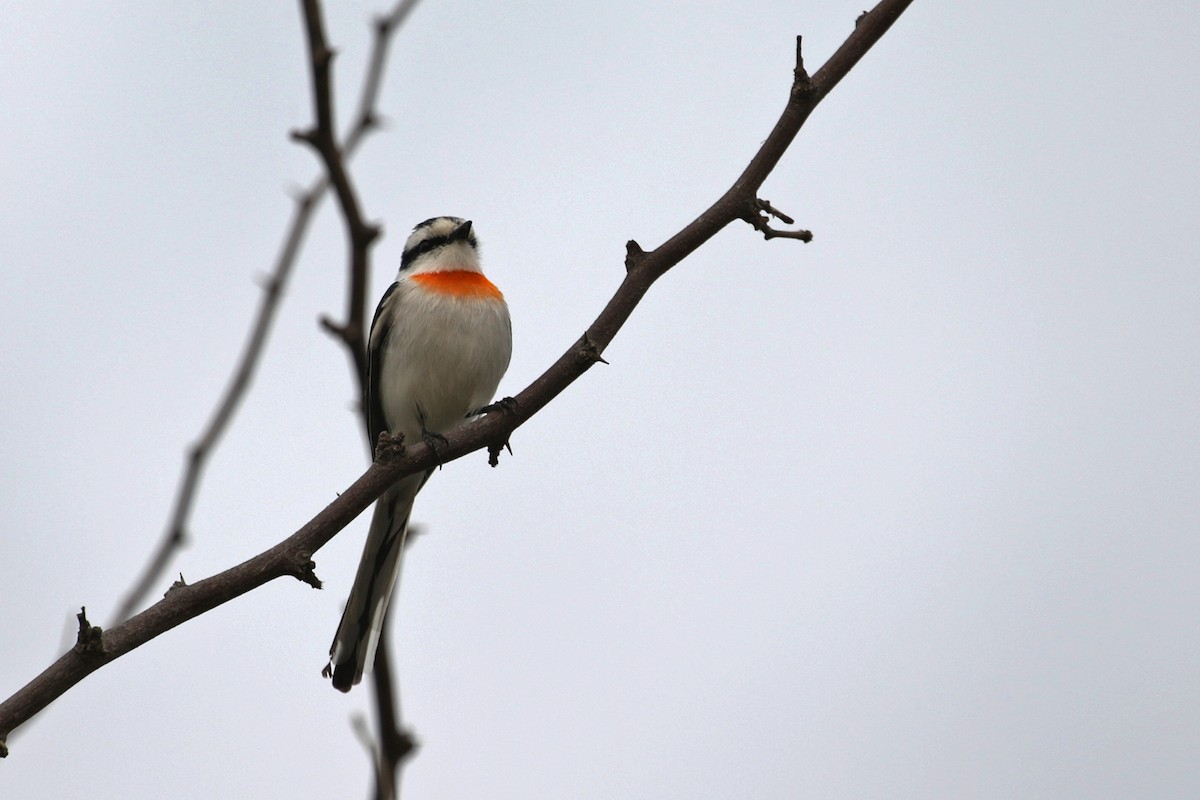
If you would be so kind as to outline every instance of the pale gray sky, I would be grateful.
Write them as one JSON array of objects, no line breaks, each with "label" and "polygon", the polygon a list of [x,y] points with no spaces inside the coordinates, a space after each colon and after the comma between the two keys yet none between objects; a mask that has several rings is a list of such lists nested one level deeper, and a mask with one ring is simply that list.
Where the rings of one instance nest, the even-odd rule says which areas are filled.
[{"label": "pale gray sky", "polygon": [[[428,527],[405,567],[395,622],[405,713],[424,745],[403,776],[411,798],[1193,798],[1200,792],[1200,273],[1196,235],[1200,82],[1195,66],[1196,3],[917,3],[817,111],[762,193],[816,234],[813,244],[763,240],[743,226],[726,231],[658,284],[597,367],[520,431],[497,471],[479,454],[442,470],[418,499],[415,516]],[[315,174],[315,159],[286,138],[312,114],[296,4],[17,3],[0,18],[0,149],[6,154],[0,212],[0,402],[8,425],[0,471],[1,696],[17,690],[62,651],[79,605],[106,621],[160,536],[188,443],[201,428],[234,363],[291,209],[288,192]],[[478,4],[425,0],[398,38],[381,105],[390,129],[370,140],[353,167],[367,212],[387,227],[374,262],[371,302],[393,277],[406,230],[436,213],[474,219],[490,276],[506,291],[514,318],[514,360],[501,392],[522,389],[588,325],[620,280],[626,239],[651,249],[721,194],[766,135],[785,101],[797,32],[814,70],[847,35],[863,5],[845,2]],[[339,695],[319,676],[366,531],[360,519],[316,557],[325,592],[282,580],[171,632],[86,679],[12,740],[0,779],[4,798],[366,797],[370,773],[348,719],[369,707],[369,691]],[[342,227],[326,206],[310,238],[252,394],[209,469],[193,522],[194,541],[172,568],[195,580],[242,560],[293,532],[364,468],[347,360],[315,322],[344,308]],[[354,103],[376,2],[328,5],[343,113]]]}]

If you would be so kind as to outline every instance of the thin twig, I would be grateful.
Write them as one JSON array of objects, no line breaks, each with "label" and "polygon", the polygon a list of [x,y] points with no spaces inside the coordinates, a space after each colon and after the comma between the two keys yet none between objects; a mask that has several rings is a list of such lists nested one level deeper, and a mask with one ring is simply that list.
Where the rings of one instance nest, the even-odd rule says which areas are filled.
[{"label": "thin twig", "polygon": [[262,300],[241,358],[227,387],[203,433],[189,449],[184,473],[164,537],[143,573],[122,602],[114,616],[114,621],[124,621],[134,613],[153,586],[157,584],[174,554],[186,541],[186,528],[206,462],[225,432],[247,391],[267,341],[268,335],[319,194],[311,191],[297,200],[289,229],[271,276],[265,284]]},{"label": "thin twig", "polygon": [[379,762],[376,772],[376,800],[392,800],[399,795],[400,769],[416,751],[417,743],[411,732],[404,728],[399,715],[399,700],[398,683],[391,668],[389,652],[389,631],[386,622],[381,629],[374,666],[373,683],[379,730],[378,758]]},{"label": "thin twig", "polygon": [[861,18],[854,32],[809,82],[796,81],[781,118],[737,182],[716,203],[664,244],[638,258],[611,300],[585,333],[547,370],[516,397],[512,407],[493,411],[451,430],[435,452],[424,442],[416,443],[384,464],[376,463],[299,531],[265,552],[215,576],[169,591],[165,598],[129,620],[98,634],[101,643],[94,653],[71,650],[0,705],[0,756],[7,735],[90,673],[170,629],[276,578],[290,575],[313,583],[311,556],[393,484],[407,476],[508,439],[508,435],[567,388],[595,362],[655,280],[730,223],[753,198],[815,106],[858,60],[879,40],[911,0],[884,0]]}]

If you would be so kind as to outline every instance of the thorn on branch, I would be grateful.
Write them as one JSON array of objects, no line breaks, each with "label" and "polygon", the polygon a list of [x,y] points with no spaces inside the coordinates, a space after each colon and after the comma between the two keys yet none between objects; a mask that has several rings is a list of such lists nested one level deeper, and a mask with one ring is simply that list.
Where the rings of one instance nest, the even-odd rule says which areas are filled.
[{"label": "thorn on branch", "polygon": [[590,338],[586,330],[580,341],[577,353],[579,358],[586,362],[590,365],[598,362],[608,365],[609,363],[602,356],[599,348]]},{"label": "thorn on branch", "polygon": [[802,48],[802,36],[797,35],[796,40],[796,52],[794,74],[794,90],[802,90],[810,88],[811,84],[811,80],[805,68],[803,59]]},{"label": "thorn on branch", "polygon": [[102,628],[98,626],[92,626],[86,616],[86,607],[81,607],[81,611],[77,616],[79,627],[74,651],[80,655],[103,653]]},{"label": "thorn on branch", "polygon": [[[506,396],[473,412],[469,417],[475,417],[500,411],[506,415],[517,416],[518,403],[516,399],[510,396]],[[503,441],[496,442],[488,445],[489,465],[493,467],[498,466],[499,456],[501,450],[506,448],[511,456],[513,451],[506,437]]]},{"label": "thorn on branch", "polygon": [[188,586],[181,572],[178,579],[172,583],[164,593],[163,598],[167,597],[177,590],[184,588]]},{"label": "thorn on branch", "polygon": [[629,240],[626,244],[626,251],[625,266],[628,272],[632,272],[645,257],[646,253],[635,240]]},{"label": "thorn on branch", "polygon": [[786,238],[795,239],[806,242],[811,242],[813,235],[809,230],[795,230],[791,231],[772,228],[769,223],[771,218],[777,218],[785,224],[794,224],[794,219],[776,208],[768,200],[755,199],[745,210],[741,218],[763,234],[765,239],[780,238]]}]

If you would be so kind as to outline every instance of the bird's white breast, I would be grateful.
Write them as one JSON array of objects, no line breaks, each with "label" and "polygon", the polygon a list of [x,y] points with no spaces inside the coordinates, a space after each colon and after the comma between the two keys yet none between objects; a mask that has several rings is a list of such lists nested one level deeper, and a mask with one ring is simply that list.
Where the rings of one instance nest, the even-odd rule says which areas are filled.
[{"label": "bird's white breast", "polygon": [[511,357],[511,325],[506,305],[501,299],[490,297],[466,297],[427,290],[411,279],[401,278],[391,305],[393,316],[380,365],[379,394],[385,420],[393,433],[402,433],[411,440],[421,435],[422,412],[426,431],[448,432],[470,413],[491,402]]}]

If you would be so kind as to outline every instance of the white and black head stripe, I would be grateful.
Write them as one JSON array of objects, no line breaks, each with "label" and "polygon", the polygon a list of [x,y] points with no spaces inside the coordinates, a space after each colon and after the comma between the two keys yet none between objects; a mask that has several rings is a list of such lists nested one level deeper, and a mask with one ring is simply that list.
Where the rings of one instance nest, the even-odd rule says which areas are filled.
[{"label": "white and black head stripe", "polygon": [[400,266],[401,271],[410,266],[421,256],[435,251],[440,248],[459,242],[464,242],[473,250],[478,248],[478,242],[471,222],[457,217],[443,216],[425,220],[416,226],[406,242]]}]

